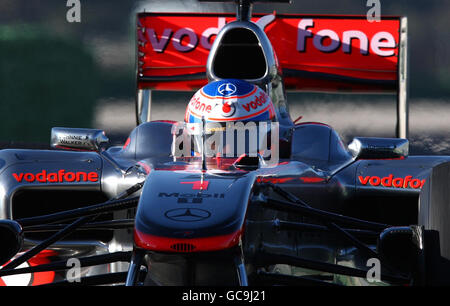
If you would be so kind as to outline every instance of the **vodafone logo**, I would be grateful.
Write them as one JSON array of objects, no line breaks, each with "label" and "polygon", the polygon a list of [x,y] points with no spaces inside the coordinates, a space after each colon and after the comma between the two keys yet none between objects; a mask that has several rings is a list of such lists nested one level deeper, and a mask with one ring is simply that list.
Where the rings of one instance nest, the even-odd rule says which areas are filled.
[{"label": "vodafone logo", "polygon": [[199,40],[199,38],[194,30],[190,28],[181,28],[175,31],[169,28],[164,29],[159,39],[155,29],[149,28],[145,30],[146,38],[141,37],[141,41],[145,41],[148,39],[154,51],[160,53],[164,52],[171,40],[174,49],[180,52],[188,52],[194,50],[198,46],[199,42],[202,47],[208,50],[210,50],[212,46],[212,37],[216,36],[220,30],[226,23],[225,17],[218,18],[218,27],[211,27],[202,32]]},{"label": "vodafone logo", "polygon": [[212,110],[212,106],[201,101],[200,97],[197,95],[196,95],[191,99],[190,104],[191,109],[197,112],[198,113],[205,113],[203,112],[210,113]]},{"label": "vodafone logo", "polygon": [[12,175],[17,182],[26,182],[33,183],[31,182],[48,183],[52,183],[75,182],[97,182],[99,178],[98,173],[94,172],[67,172],[64,170],[60,170],[56,172],[47,172],[46,170],[42,170],[42,171],[36,174],[30,173],[13,173]]},{"label": "vodafone logo", "polygon": [[268,97],[265,93],[261,91],[259,95],[254,98],[256,99],[246,104],[242,104],[242,107],[248,112],[249,112],[262,106],[268,101]]},{"label": "vodafone logo", "polygon": [[404,178],[394,178],[393,174],[389,174],[391,175],[381,178],[377,176],[358,176],[359,181],[363,185],[382,186],[387,187],[402,188],[406,188],[421,189],[424,184],[426,180],[424,178],[423,180],[415,179],[411,176],[407,176]]},{"label": "vodafone logo", "polygon": [[[315,24],[313,19],[302,19],[298,24],[297,47],[297,52],[306,52],[306,43],[307,39],[312,39],[313,45],[319,51],[326,53],[334,52],[341,48],[343,52],[348,54],[352,53],[352,40],[359,40],[359,45],[360,53],[364,55],[369,54],[369,51],[381,57],[389,57],[395,55],[395,50],[397,45],[395,39],[391,33],[383,31],[381,31],[373,35],[370,39],[364,32],[356,30],[348,30],[337,33],[336,31],[329,29],[322,29],[313,34],[312,29],[314,29]],[[330,41],[332,42],[325,43],[325,41]]]},{"label": "vodafone logo", "polygon": [[[352,42],[356,42],[353,46],[363,55],[373,54],[383,57],[388,57],[395,56],[395,51],[398,46],[392,31],[381,30],[373,34],[368,34],[364,25],[356,26],[360,29],[355,28],[332,25],[327,28],[322,28],[316,24],[315,20],[311,18],[304,18],[299,20],[297,27],[297,38],[296,47],[297,51],[303,53],[307,52],[306,47],[307,41],[311,40],[314,48],[319,51],[325,53],[332,53],[340,50],[345,54],[350,54],[358,51],[352,49]],[[164,53],[168,46],[171,44],[176,51],[185,53],[196,50],[199,46],[207,50],[211,49],[214,39],[227,22],[225,17],[218,17],[216,22],[217,26],[199,29],[196,23],[201,21],[194,21],[193,28],[187,27],[176,28],[168,27],[156,29],[151,27],[146,28],[140,24],[142,30],[138,31],[139,44],[143,45],[149,43],[154,52],[160,53]],[[263,17],[256,21],[262,28],[276,20],[273,15],[268,15]],[[368,24],[366,28],[371,28]]]},{"label": "vodafone logo", "polygon": [[[144,29],[143,36],[142,33],[138,33],[140,41],[144,43],[149,41],[154,51],[160,53],[164,52],[171,41],[173,46],[178,52],[188,52],[196,49],[198,45],[202,46],[205,50],[211,50],[213,39],[226,24],[226,18],[220,16],[217,20],[217,27],[213,26],[205,29],[200,36],[191,28],[185,27],[174,30],[171,28],[166,28],[161,32],[157,33],[155,29],[153,28]],[[275,15],[266,15],[255,22],[263,29],[275,19]]]}]

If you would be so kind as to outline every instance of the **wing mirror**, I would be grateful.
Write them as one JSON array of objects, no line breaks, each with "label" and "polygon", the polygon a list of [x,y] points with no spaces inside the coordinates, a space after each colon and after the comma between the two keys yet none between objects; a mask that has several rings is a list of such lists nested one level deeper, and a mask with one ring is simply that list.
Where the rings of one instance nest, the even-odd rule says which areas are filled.
[{"label": "wing mirror", "polygon": [[19,223],[13,220],[5,219],[0,221],[0,240],[1,244],[0,251],[0,266],[4,264],[20,251],[22,247],[23,243],[23,235],[22,228]]},{"label": "wing mirror", "polygon": [[94,129],[70,128],[57,127],[53,127],[51,131],[51,147],[54,148],[71,150],[94,151],[100,151],[105,144],[109,142],[109,140],[105,134],[104,130]]},{"label": "wing mirror", "polygon": [[348,146],[349,150],[355,159],[376,159],[399,158],[403,158],[408,156],[409,152],[409,142],[407,139],[397,138],[387,138],[365,137],[356,137]]}]

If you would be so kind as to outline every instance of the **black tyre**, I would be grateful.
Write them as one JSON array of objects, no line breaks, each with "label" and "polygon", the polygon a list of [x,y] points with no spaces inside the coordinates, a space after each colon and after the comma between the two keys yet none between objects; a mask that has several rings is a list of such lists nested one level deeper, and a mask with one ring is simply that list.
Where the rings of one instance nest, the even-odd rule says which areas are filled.
[{"label": "black tyre", "polygon": [[418,223],[424,227],[424,237],[423,268],[422,283],[426,285],[450,285],[450,161],[439,165],[433,168],[421,191],[419,199],[419,218]]}]

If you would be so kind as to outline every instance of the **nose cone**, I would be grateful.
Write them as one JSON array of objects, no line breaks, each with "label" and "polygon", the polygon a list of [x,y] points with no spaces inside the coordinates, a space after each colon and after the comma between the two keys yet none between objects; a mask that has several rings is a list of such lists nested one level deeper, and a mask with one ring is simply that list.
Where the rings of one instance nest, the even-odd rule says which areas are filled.
[{"label": "nose cone", "polygon": [[137,246],[147,249],[163,251],[177,251],[174,245],[182,243],[191,243],[196,251],[217,250],[237,244],[244,222],[251,190],[256,177],[251,173],[227,175],[205,174],[189,172],[153,171],[147,179],[142,192],[135,220],[135,242]]}]

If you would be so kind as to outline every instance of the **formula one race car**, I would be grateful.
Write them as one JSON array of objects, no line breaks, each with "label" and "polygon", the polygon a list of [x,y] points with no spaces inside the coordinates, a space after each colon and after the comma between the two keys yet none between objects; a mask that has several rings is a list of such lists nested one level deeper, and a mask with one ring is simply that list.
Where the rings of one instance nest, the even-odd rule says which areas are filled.
[{"label": "formula one race car", "polygon": [[[365,16],[251,14],[252,0],[239,0],[236,21],[233,15],[224,13],[138,13],[136,18],[137,78],[136,112],[138,124],[123,146],[107,147],[108,139],[100,129],[52,128],[51,150],[8,149],[0,151],[0,257],[0,283],[8,285],[70,284],[181,285],[358,285],[381,284],[404,285],[450,284],[450,225],[446,222],[450,214],[450,156],[408,156],[406,86],[406,17],[382,17],[380,22],[370,23]],[[292,121],[288,111],[285,90],[398,94],[397,138],[357,137],[346,147],[335,130],[323,123]],[[152,90],[198,90],[188,105],[184,122],[150,120]]]}]

